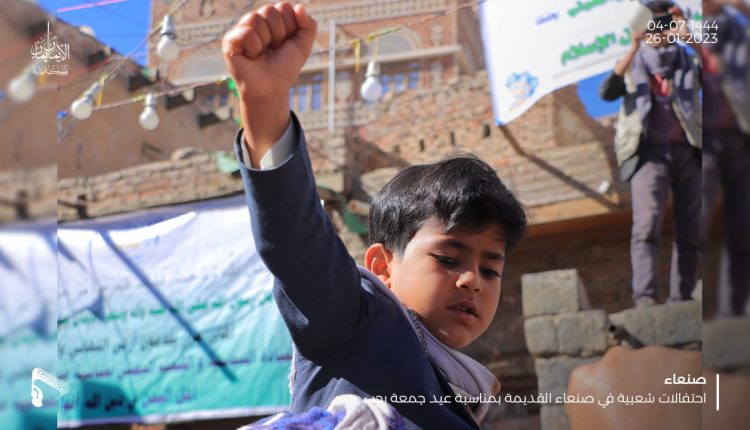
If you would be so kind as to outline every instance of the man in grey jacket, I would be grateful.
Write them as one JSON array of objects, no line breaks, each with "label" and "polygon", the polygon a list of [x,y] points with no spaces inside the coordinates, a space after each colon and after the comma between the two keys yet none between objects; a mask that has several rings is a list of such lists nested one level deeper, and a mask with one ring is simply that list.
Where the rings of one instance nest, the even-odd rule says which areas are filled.
[{"label": "man in grey jacket", "polygon": [[[601,96],[610,101],[622,98],[615,139],[615,151],[622,178],[631,182],[633,221],[631,236],[631,255],[633,298],[637,307],[656,303],[658,280],[658,248],[661,226],[670,191],[673,197],[674,235],[670,280],[669,301],[689,300],[697,279],[701,248],[701,173],[702,117],[700,97],[701,75],[696,59],[682,46],[674,42],[678,38],[691,42],[681,10],[672,3],[665,1],[644,1],[655,16],[670,14],[680,25],[672,26],[676,31],[667,30],[633,34],[631,47],[602,85]],[[697,44],[690,44],[700,56],[701,47]]]}]

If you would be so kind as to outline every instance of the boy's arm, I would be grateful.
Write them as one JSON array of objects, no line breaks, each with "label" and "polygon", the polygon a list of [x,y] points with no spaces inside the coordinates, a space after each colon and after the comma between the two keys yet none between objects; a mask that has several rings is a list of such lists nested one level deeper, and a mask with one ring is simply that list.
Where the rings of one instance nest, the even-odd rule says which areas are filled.
[{"label": "boy's arm", "polygon": [[[274,6],[268,6],[246,16],[224,38],[225,61],[237,85],[244,129],[238,133],[235,149],[242,163],[241,170],[247,195],[256,247],[267,266],[275,277],[274,296],[299,351],[309,357],[323,356],[351,337],[366,319],[369,300],[360,285],[360,278],[356,265],[337,236],[320,202],[301,127],[289,110],[288,92],[310,52],[315,35],[315,23],[300,4],[295,7],[284,3]],[[280,146],[286,142],[290,149],[287,155]]]},{"label": "boy's arm", "polygon": [[287,3],[280,3],[275,6],[266,6],[242,17],[234,27],[225,34],[223,41],[225,62],[236,84],[240,101],[240,114],[245,131],[243,143],[247,147],[250,157],[249,164],[258,169],[260,160],[283,134],[290,122],[289,90],[295,81],[311,50],[315,37],[317,24],[306,12],[304,6],[298,4],[296,8]]}]

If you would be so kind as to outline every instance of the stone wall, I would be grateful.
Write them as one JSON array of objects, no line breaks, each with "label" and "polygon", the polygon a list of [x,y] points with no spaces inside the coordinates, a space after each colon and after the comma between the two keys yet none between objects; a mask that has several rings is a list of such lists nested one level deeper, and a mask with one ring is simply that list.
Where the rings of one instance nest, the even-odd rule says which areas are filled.
[{"label": "stone wall", "polygon": [[47,219],[53,222],[57,204],[57,189],[56,185],[57,175],[56,164],[21,170],[0,170],[0,224],[13,222],[28,218],[41,219]]},{"label": "stone wall", "polygon": [[[685,302],[626,309],[620,312],[610,314],[600,309],[590,309],[585,289],[576,269],[527,274],[522,277],[524,322],[524,329],[527,348],[534,358],[539,394],[550,393],[553,397],[566,394],[570,374],[576,367],[597,361],[611,346],[624,345],[630,348],[636,348],[648,345],[662,345],[678,348],[699,349],[702,341],[702,318],[700,302]],[[564,404],[543,404],[540,409],[541,430],[569,430]],[[736,355],[747,361],[746,353],[742,352]]]},{"label": "stone wall", "polygon": [[58,220],[62,222],[83,218],[96,217],[147,208],[227,196],[242,192],[242,184],[238,175],[220,171],[217,165],[220,157],[229,157],[226,153],[210,152],[201,152],[181,160],[156,162],[125,169],[101,175],[63,179],[58,182],[58,198],[60,202],[58,209]]}]

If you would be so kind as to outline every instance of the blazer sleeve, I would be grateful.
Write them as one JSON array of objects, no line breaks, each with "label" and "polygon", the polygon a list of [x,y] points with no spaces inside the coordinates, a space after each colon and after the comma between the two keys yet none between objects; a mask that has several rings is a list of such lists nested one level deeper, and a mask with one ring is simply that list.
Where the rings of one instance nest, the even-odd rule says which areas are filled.
[{"label": "blazer sleeve", "polygon": [[368,321],[376,296],[363,288],[356,264],[335,232],[318,195],[303,131],[296,116],[291,114],[296,137],[289,156],[278,166],[262,170],[250,169],[244,164],[242,151],[243,129],[238,132],[235,143],[235,151],[240,163],[240,169],[250,214],[252,231],[257,250],[265,264],[274,276],[274,298],[299,352],[309,358],[323,357],[351,338]]},{"label": "blazer sleeve", "polygon": [[601,98],[607,101],[612,101],[616,100],[620,97],[625,95],[626,89],[624,77],[611,72],[609,76],[603,81],[600,87],[600,94]]}]

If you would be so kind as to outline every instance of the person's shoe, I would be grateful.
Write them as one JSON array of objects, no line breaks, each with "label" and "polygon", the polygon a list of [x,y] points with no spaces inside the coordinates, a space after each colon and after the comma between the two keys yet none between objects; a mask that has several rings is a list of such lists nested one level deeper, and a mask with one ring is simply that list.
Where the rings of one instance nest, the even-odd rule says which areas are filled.
[{"label": "person's shoe", "polygon": [[645,297],[637,301],[635,307],[637,308],[641,308],[649,306],[652,306],[657,304],[656,300],[652,297]]}]

